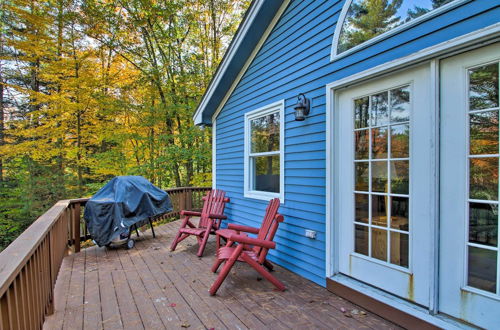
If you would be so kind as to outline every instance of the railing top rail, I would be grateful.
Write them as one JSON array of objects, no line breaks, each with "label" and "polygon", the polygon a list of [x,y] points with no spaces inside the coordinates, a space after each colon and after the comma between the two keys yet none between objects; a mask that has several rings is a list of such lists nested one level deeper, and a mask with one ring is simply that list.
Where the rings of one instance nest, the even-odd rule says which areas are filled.
[{"label": "railing top rail", "polygon": [[41,242],[59,217],[69,205],[70,200],[61,200],[54,205],[34,222],[17,238],[4,250],[0,254],[0,296],[4,294],[7,289],[20,270],[31,256]]}]

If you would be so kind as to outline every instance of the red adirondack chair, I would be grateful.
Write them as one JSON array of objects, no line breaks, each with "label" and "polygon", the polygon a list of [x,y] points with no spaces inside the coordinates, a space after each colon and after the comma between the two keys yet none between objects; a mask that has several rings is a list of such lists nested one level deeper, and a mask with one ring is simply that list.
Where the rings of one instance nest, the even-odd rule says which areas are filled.
[{"label": "red adirondack chair", "polygon": [[[229,198],[225,197],[225,192],[221,190],[211,190],[203,198],[204,204],[201,212],[197,212],[182,210],[180,215],[184,216],[181,226],[174,240],[171,245],[171,252],[176,249],[177,244],[189,236],[192,235],[196,236],[199,246],[197,254],[200,258],[202,256],[210,234],[214,234],[219,228],[222,220],[227,218],[224,214],[225,204],[229,202]],[[200,217],[197,228],[190,220],[192,216]]]},{"label": "red adirondack chair", "polygon": [[[230,224],[227,229],[217,231],[217,236],[228,236],[226,246],[222,247],[217,250],[217,257],[211,271],[215,273],[223,262],[225,263],[219,275],[209,291],[211,295],[215,295],[217,291],[229,273],[236,261],[245,262],[248,264],[274,285],[281,291],[285,291],[285,286],[269,272],[272,268],[272,264],[265,259],[269,249],[274,249],[276,244],[273,240],[280,222],[284,221],[283,216],[277,213],[279,206],[279,199],[272,199],[266,209],[266,213],[260,228]],[[247,233],[252,233],[257,234],[257,238],[248,237]],[[269,271],[264,268],[265,266]],[[247,232],[242,234],[241,232]]]}]

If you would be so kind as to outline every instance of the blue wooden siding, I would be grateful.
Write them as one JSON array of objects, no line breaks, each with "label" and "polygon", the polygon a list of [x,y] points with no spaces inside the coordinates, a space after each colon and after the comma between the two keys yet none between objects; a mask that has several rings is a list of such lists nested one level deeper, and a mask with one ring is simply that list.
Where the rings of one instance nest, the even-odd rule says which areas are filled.
[{"label": "blue wooden siding", "polygon": [[[332,63],[330,59],[331,44],[336,23],[345,1],[320,0],[300,1],[296,0],[291,2],[218,116],[216,123],[216,161],[217,187],[226,190],[231,201],[227,208],[227,214],[232,222],[259,227],[267,202],[243,197],[244,113],[285,98],[285,202],[279,210],[286,218],[277,235],[278,250],[271,252],[271,260],[321,285],[325,285],[326,161],[326,113],[325,85],[334,81],[425,48],[498,22],[500,15],[499,0],[479,0],[470,2]],[[305,93],[312,101],[311,115],[303,122],[294,122],[293,107],[299,92]],[[305,229],[314,229],[318,233],[316,240],[304,237]]]}]

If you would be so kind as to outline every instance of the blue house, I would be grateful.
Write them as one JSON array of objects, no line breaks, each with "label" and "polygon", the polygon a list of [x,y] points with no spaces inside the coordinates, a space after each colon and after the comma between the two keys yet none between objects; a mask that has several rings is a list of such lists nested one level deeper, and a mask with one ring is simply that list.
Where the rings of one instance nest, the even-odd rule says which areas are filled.
[{"label": "blue house", "polygon": [[268,200],[278,196],[281,201],[280,213],[286,217],[276,237],[277,248],[271,255],[272,261],[364,307],[405,326],[430,325],[446,328],[473,326],[488,328],[500,328],[500,265],[498,235],[500,0],[254,0],[193,117],[196,125],[213,127],[213,186],[225,190],[231,199],[226,212],[232,222],[258,227]]}]

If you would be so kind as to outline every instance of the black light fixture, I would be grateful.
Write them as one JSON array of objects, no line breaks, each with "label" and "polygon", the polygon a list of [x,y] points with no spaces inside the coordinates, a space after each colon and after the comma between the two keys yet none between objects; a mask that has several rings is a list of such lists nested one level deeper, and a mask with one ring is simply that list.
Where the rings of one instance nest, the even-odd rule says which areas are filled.
[{"label": "black light fixture", "polygon": [[296,97],[298,98],[298,102],[294,108],[295,110],[295,120],[298,121],[304,121],[306,116],[309,114],[310,110],[310,101],[308,98],[307,99],[303,93],[301,93]]}]

